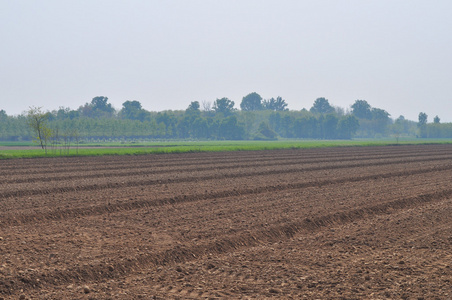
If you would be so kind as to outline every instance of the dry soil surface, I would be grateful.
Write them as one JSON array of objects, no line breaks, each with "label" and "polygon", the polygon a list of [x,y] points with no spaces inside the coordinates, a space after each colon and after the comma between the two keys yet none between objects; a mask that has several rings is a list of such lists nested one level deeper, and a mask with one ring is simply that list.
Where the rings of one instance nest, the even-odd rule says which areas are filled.
[{"label": "dry soil surface", "polygon": [[249,299],[281,298],[308,299],[452,299],[452,145],[427,145],[423,146],[347,147],[303,150],[247,151],[242,152],[70,158],[21,159],[0,161],[0,299]]}]

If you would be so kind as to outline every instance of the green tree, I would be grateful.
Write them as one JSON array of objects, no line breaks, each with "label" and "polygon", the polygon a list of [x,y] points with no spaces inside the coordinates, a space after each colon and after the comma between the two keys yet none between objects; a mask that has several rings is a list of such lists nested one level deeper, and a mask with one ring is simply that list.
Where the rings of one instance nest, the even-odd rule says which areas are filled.
[{"label": "green tree", "polygon": [[291,138],[295,137],[294,130],[294,126],[295,120],[294,116],[293,116],[289,114],[285,114],[281,121],[281,131],[280,135],[283,137],[287,138]]},{"label": "green tree", "polygon": [[437,114],[434,119],[434,123],[436,124],[440,124],[440,119]]},{"label": "green tree", "polygon": [[47,147],[50,140],[52,136],[52,130],[49,128],[47,123],[49,118],[50,113],[44,113],[41,109],[41,107],[30,107],[27,113],[27,124],[34,134],[35,138],[33,140],[40,144],[41,148],[47,153]]},{"label": "green tree", "polygon": [[227,116],[231,115],[234,110],[234,105],[235,103],[229,99],[225,97],[222,97],[224,98],[214,100],[213,109],[216,113],[221,113],[225,116]]},{"label": "green tree", "polygon": [[0,109],[0,120],[5,120],[7,117],[6,111],[2,109],[1,111]]},{"label": "green tree", "polygon": [[101,96],[97,96],[92,99],[91,104],[95,110],[103,111],[105,112],[112,113],[114,110],[111,104],[109,103],[108,102],[108,97]]},{"label": "green tree", "polygon": [[388,112],[382,109],[376,108],[372,108],[371,112],[372,114],[372,119],[381,120],[388,120],[390,115]]},{"label": "green tree", "polygon": [[77,110],[72,110],[68,112],[68,117],[70,120],[74,120],[79,118],[80,116],[80,112]]},{"label": "green tree", "polygon": [[339,120],[338,125],[338,137],[342,139],[351,139],[354,134],[355,134],[359,127],[359,120],[353,115],[346,115]]},{"label": "green tree", "polygon": [[323,138],[328,139],[335,139],[337,136],[337,127],[339,119],[338,118],[335,114],[327,114],[323,120],[322,124],[323,130]]},{"label": "green tree", "polygon": [[377,108],[373,108],[371,109],[372,119],[372,123],[374,132],[382,135],[386,133],[388,125],[389,125],[391,121],[389,117],[390,115],[388,112],[382,109]]},{"label": "green tree", "polygon": [[294,136],[298,138],[320,138],[319,131],[319,120],[316,118],[311,114],[309,114],[296,119],[294,122]]},{"label": "green tree", "polygon": [[190,134],[191,123],[191,119],[189,116],[185,116],[182,118],[180,118],[176,128],[177,128],[178,136],[180,138],[188,138]]},{"label": "green tree", "polygon": [[269,117],[269,125],[279,134],[280,134],[281,126],[281,113],[279,112],[272,112]]},{"label": "green tree", "polygon": [[71,111],[69,107],[65,108],[65,107],[60,106],[58,110],[56,111],[52,111],[52,115],[58,120],[63,120],[68,118],[68,115],[70,111]]},{"label": "green tree", "polygon": [[418,121],[419,133],[420,137],[425,138],[428,136],[427,131],[427,122],[428,116],[426,113],[422,112],[420,114],[419,112]]},{"label": "green tree", "polygon": [[253,111],[262,110],[263,108],[262,101],[262,97],[258,94],[255,92],[253,92],[242,98],[242,103],[241,101],[240,107],[242,111]]},{"label": "green tree", "polygon": [[400,115],[395,121],[392,127],[393,127],[393,131],[397,144],[399,141],[399,139],[404,130],[404,126],[405,118],[403,115]]},{"label": "green tree", "polygon": [[80,107],[79,110],[83,116],[93,118],[111,117],[115,114],[115,110],[109,102],[108,104],[108,97],[101,96],[97,96],[92,99],[91,103],[87,103],[83,106]]},{"label": "green tree", "polygon": [[219,129],[219,137],[220,139],[231,140],[243,140],[245,135],[245,130],[243,125],[239,124],[237,118],[234,116],[230,116],[228,117],[223,119],[220,124]]},{"label": "green tree", "polygon": [[274,140],[277,138],[277,134],[272,130],[266,122],[261,122],[258,128],[257,133],[254,138],[256,140]]},{"label": "green tree", "polygon": [[194,111],[200,111],[200,105],[199,101],[192,101],[187,109],[187,110]]},{"label": "green tree", "polygon": [[262,104],[264,109],[268,110],[279,111],[286,111],[288,110],[287,105],[288,105],[285,101],[285,100],[278,96],[276,99],[272,98],[268,100],[264,100]]},{"label": "green tree", "polygon": [[420,114],[419,112],[418,121],[418,125],[419,127],[423,126],[427,124],[428,115],[426,113],[422,112]]},{"label": "green tree", "polygon": [[160,132],[162,128],[162,126],[158,124],[164,124],[165,128],[165,137],[169,138],[174,137],[176,137],[176,135],[173,131],[176,126],[178,122],[178,120],[172,111],[164,111],[166,112],[161,112],[157,113],[156,120],[158,126],[160,126]]},{"label": "green tree", "polygon": [[366,100],[356,100],[354,104],[351,106],[352,110],[352,114],[361,119],[372,119],[372,116],[371,107]]},{"label": "green tree", "polygon": [[332,113],[336,110],[329,104],[329,102],[326,98],[322,97],[321,98],[317,98],[314,102],[313,105],[310,110],[312,113],[321,114],[325,114]]},{"label": "green tree", "polygon": [[205,118],[197,117],[193,122],[191,126],[191,133],[192,137],[200,139],[204,139],[209,138],[209,126],[207,121]]},{"label": "green tree", "polygon": [[9,123],[8,120],[9,119],[5,111],[4,110],[0,110],[0,140],[4,140],[8,137],[10,136],[8,128]]},{"label": "green tree", "polygon": [[122,119],[137,120],[142,121],[142,122],[148,117],[149,113],[145,110],[142,107],[141,103],[139,101],[133,100],[134,101],[127,100],[129,101],[125,101],[122,105],[123,106],[119,113],[119,115]]},{"label": "green tree", "polygon": [[200,107],[200,103],[197,101],[193,101],[193,103],[192,101],[186,110],[185,109],[185,114],[191,116],[193,119],[200,116],[201,114]]}]

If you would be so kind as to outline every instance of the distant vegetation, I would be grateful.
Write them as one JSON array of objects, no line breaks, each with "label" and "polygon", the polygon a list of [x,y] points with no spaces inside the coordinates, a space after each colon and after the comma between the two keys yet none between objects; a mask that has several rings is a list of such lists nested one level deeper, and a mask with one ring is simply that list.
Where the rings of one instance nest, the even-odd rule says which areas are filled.
[{"label": "distant vegetation", "polygon": [[75,110],[62,107],[53,111],[46,111],[42,108],[30,107],[27,112],[17,116],[8,116],[4,110],[0,110],[0,141],[28,141],[35,140],[45,151],[53,145],[66,150],[81,143],[144,140],[172,139],[185,140],[268,140],[287,139],[348,140],[352,138],[390,138],[397,141],[404,138],[452,138],[452,123],[440,123],[439,117],[435,117],[433,123],[427,123],[428,116],[421,112],[417,122],[408,120],[401,116],[393,120],[385,109],[372,107],[366,100],[356,100],[349,109],[332,106],[326,98],[317,98],[310,109],[288,110],[286,101],[280,97],[265,99],[255,92],[243,97],[239,110],[235,108],[235,103],[227,98],[219,98],[212,102],[191,102],[185,110],[153,112],[144,109],[139,101],[125,101],[120,110],[116,110],[108,101],[107,97],[99,96]]}]

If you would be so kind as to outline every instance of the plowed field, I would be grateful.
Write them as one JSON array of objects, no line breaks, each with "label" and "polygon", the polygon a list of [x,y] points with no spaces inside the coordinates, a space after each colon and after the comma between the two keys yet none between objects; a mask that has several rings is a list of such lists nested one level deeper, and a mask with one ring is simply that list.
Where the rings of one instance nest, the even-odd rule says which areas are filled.
[{"label": "plowed field", "polygon": [[68,158],[24,159],[0,161],[0,299],[149,299],[249,298],[368,299],[452,299],[452,145],[337,148],[243,152]]}]

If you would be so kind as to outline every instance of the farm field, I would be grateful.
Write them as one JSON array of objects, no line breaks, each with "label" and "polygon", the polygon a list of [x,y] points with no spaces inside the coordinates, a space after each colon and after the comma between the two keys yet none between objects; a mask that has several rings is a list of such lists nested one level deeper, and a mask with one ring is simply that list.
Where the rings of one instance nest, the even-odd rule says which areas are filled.
[{"label": "farm field", "polygon": [[12,159],[0,161],[0,298],[57,299],[248,299],[278,298],[311,299],[450,299],[452,295],[452,144],[327,148],[121,156]]}]

